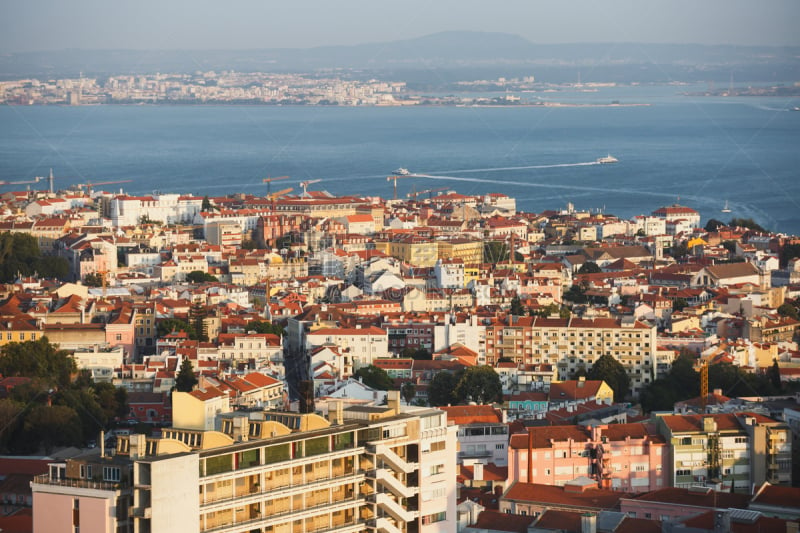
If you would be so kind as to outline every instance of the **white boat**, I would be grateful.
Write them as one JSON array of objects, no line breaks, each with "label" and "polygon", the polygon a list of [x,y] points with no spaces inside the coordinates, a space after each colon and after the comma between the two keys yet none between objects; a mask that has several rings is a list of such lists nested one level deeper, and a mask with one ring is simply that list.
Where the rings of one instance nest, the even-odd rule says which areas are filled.
[{"label": "white boat", "polygon": [[617,163],[618,159],[608,154],[607,156],[598,158],[596,162],[600,164],[606,164]]},{"label": "white boat", "polygon": [[394,176],[395,175],[410,175],[410,171],[407,168],[401,167],[393,171]]},{"label": "white boat", "polygon": [[726,199],[724,206],[721,210],[722,213],[730,213],[731,211],[731,209],[729,207],[728,201]]}]

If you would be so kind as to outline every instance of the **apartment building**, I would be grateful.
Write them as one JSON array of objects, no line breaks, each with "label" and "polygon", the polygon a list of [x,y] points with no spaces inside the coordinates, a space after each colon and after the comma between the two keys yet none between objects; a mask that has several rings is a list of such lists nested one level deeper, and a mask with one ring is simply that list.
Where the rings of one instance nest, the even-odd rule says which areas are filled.
[{"label": "apartment building", "polygon": [[[390,394],[387,406],[342,408],[340,403],[330,411],[329,420],[316,415],[287,412],[263,412],[248,418],[234,413],[222,420],[222,432],[170,428],[157,440],[136,434],[119,440],[114,458],[99,458],[98,463],[128,463],[130,474],[104,484],[80,477],[80,473],[66,464],[59,478],[57,467],[34,481],[34,532],[53,532],[91,515],[83,510],[93,504],[99,525],[80,523],[81,530],[92,531],[265,533],[326,531],[345,532],[432,533],[455,531],[456,514],[455,427],[448,427],[445,413],[434,409],[400,410],[399,393]],[[95,491],[83,496],[81,491]]]},{"label": "apartment building", "polygon": [[756,486],[766,481],[774,484],[791,485],[791,434],[788,426],[762,415],[750,413],[736,414],[684,415],[661,416],[658,420],[659,430],[671,447],[671,486],[686,488],[696,484],[709,482],[720,486],[725,490],[748,493]]},{"label": "apartment building", "polygon": [[526,434],[515,434],[510,438],[508,458],[508,481],[563,486],[580,477],[587,477],[596,481],[596,487],[625,492],[643,492],[669,486],[669,446],[653,425],[638,423],[584,426],[577,425],[536,427],[530,428]]},{"label": "apartment building", "polygon": [[532,317],[507,317],[486,324],[486,363],[494,366],[502,356],[524,364],[550,364],[558,368],[558,379],[562,381],[580,369],[590,370],[594,362],[604,354],[610,354],[623,365],[631,378],[631,391],[635,398],[641,389],[652,381],[655,366],[656,344],[656,328],[642,322],[626,319],[596,318],[592,319],[572,318],[567,319]]}]

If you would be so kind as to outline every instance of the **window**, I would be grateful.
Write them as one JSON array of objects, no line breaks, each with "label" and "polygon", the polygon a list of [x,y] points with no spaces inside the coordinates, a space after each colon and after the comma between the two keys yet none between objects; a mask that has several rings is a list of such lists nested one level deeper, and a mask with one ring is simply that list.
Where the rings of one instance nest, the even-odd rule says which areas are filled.
[{"label": "window", "polygon": [[[422,525],[427,525],[446,520],[446,512],[441,512],[435,513],[428,515],[421,517]],[[508,512],[510,513],[510,509]]]},{"label": "window", "polygon": [[120,468],[116,467],[103,467],[103,481],[120,482]]},{"label": "window", "polygon": [[496,444],[496,450],[502,450],[506,447],[505,446],[504,444]]}]

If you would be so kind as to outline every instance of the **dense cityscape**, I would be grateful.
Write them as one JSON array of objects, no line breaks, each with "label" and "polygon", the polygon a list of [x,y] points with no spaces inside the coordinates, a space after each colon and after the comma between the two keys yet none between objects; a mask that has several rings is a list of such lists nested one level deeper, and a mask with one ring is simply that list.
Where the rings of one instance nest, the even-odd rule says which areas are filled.
[{"label": "dense cityscape", "polygon": [[140,196],[102,190],[102,183],[57,191],[51,178],[3,194],[0,227],[0,389],[4,530],[60,531],[66,522],[83,531],[381,531],[386,532],[599,531],[789,531],[800,517],[794,440],[800,430],[800,319],[800,238],[767,231],[752,220],[719,213],[709,217],[684,204],[653,205],[650,214],[627,219],[565,206],[537,213],[523,212],[507,194],[464,195],[444,187],[413,192],[401,198],[333,196],[308,179],[293,196],[291,177],[264,178],[265,195],[194,196],[191,192]]}]

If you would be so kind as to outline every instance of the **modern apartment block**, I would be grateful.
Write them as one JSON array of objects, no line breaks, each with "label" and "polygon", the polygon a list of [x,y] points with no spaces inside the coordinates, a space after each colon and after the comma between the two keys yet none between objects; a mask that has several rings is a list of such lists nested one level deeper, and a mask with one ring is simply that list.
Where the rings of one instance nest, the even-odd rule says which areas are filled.
[{"label": "modern apartment block", "polygon": [[532,317],[509,317],[486,325],[486,363],[494,365],[503,357],[510,358],[518,363],[531,364],[550,364],[558,368],[558,379],[562,381],[580,369],[590,370],[595,361],[604,354],[610,354],[623,365],[631,379],[631,392],[635,396],[652,381],[656,359],[656,327],[634,320],[605,318],[585,319],[572,317],[567,319]]},{"label": "modern apartment block", "polygon": [[652,424],[638,423],[600,425],[593,427],[573,426],[549,426],[528,428],[527,434],[515,434],[510,438],[508,465],[508,484],[516,482],[563,486],[580,477],[589,478],[596,481],[597,487],[626,492],[645,492],[669,486],[669,448],[664,439]]},{"label": "modern apartment block", "polygon": [[429,533],[454,531],[456,518],[456,427],[447,425],[446,413],[433,408],[400,409],[399,394],[390,392],[388,406],[342,408],[340,403],[330,410],[329,419],[313,414],[274,411],[255,413],[250,418],[234,412],[223,418],[221,432],[169,428],[156,440],[137,435],[119,440],[115,457],[98,458],[98,463],[126,463],[129,469],[114,482],[99,483],[80,476],[83,472],[69,472],[71,464],[34,481],[34,532],[75,531],[162,532],[275,533],[340,532]]},{"label": "modern apartment block", "polygon": [[759,414],[744,413],[740,414],[672,415],[659,417],[658,422],[660,431],[670,444],[672,478],[670,486],[687,488],[693,485],[707,482],[721,485],[722,489],[748,493],[765,481],[775,484],[791,485],[791,434],[787,425]]}]

